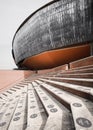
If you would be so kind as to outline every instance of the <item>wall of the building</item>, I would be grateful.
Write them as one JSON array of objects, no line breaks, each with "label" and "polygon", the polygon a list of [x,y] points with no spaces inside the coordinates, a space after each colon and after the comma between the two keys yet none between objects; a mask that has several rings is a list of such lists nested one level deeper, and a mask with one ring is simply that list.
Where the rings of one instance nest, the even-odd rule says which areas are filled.
[{"label": "wall of the building", "polygon": [[29,77],[27,76],[31,75],[31,71],[27,71],[13,70],[0,70],[0,91],[4,91],[3,90],[8,88],[12,86],[13,85],[14,85],[20,81],[24,80],[24,78]]},{"label": "wall of the building", "polygon": [[59,0],[50,5],[47,6],[40,10],[29,19],[19,30],[16,34],[14,40],[13,45],[13,49],[15,60],[17,64],[24,59],[30,56],[33,56],[42,52],[48,51],[52,49],[63,48],[61,47],[66,47],[69,45],[85,43],[86,43],[87,40],[88,42],[93,41],[93,12],[92,14],[93,8],[93,0]]}]

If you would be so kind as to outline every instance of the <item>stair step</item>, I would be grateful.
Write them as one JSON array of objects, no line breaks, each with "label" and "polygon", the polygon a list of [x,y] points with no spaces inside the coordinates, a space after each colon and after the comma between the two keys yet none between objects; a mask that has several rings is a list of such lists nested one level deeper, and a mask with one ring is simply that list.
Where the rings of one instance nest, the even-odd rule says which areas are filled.
[{"label": "stair step", "polygon": [[12,118],[12,116],[16,107],[18,100],[14,100],[10,102],[12,103],[10,104],[8,108],[8,104],[6,104],[6,108],[5,112],[3,107],[3,110],[4,113],[1,119],[0,120],[0,130],[7,130],[9,125]]},{"label": "stair step", "polygon": [[89,79],[79,78],[68,78],[54,77],[45,77],[45,79],[49,79],[57,81],[69,83],[74,84],[85,86],[89,87],[93,87],[93,79]]},{"label": "stair step", "polygon": [[[27,126],[26,130],[40,130],[41,127],[43,130],[44,124],[45,126],[46,117],[44,109],[43,108],[40,112],[40,106],[38,106],[38,102],[36,98],[35,91],[31,84],[29,84],[28,89],[28,109],[27,114],[28,112],[27,117]],[[45,119],[43,119],[44,116]],[[43,113],[43,118],[42,116]]]},{"label": "stair step", "polygon": [[22,92],[18,103],[15,110],[12,118],[9,126],[8,130],[22,130],[26,128],[27,126],[26,127],[27,121],[27,117],[26,119],[27,112],[26,111],[27,107],[26,109],[27,105],[26,107],[27,99],[27,89],[25,86],[25,88]]},{"label": "stair step", "polygon": [[55,75],[52,75],[52,77],[58,77],[71,78],[88,78],[93,79],[93,73],[83,73],[71,74],[61,74],[59,73]]},{"label": "stair step", "polygon": [[72,112],[74,122],[76,130],[81,130],[79,129],[87,130],[85,129],[89,130],[93,130],[93,123],[92,125],[93,121],[93,117],[88,110],[82,101],[81,99],[80,101],[80,99],[73,96],[68,93],[57,88],[55,88],[52,86],[38,80],[35,81],[37,82],[44,88],[49,92],[54,95],[56,95],[54,96],[63,102],[65,102],[65,103],[70,105],[70,108]]},{"label": "stair step", "polygon": [[59,82],[54,80],[40,79],[39,80],[49,83],[54,86],[58,88],[60,88],[64,90],[72,93],[80,96],[88,99],[93,100],[93,88],[89,87],[85,87],[80,85],[76,85],[68,83],[63,82]]},{"label": "stair step", "polygon": [[93,130],[93,77],[93,65],[89,66],[82,67],[76,68],[74,68],[70,70],[60,70],[55,69],[55,70],[46,74],[40,74],[31,76],[24,80],[13,86],[8,88],[2,92],[0,94],[0,130],[54,130]]},{"label": "stair step", "polygon": [[86,73],[93,73],[93,68],[89,68],[87,69],[74,70],[71,70],[60,72],[60,74],[73,74]]},{"label": "stair step", "polygon": [[88,66],[83,66],[72,68],[71,67],[70,65],[71,70],[75,70],[86,69],[93,68],[93,65],[86,65]]},{"label": "stair step", "polygon": [[4,101],[0,101],[0,111],[5,104],[5,102]]},{"label": "stair step", "polygon": [[84,58],[70,63],[70,68],[75,69],[84,67],[84,68],[88,67],[89,69],[89,67],[93,68],[93,56],[89,56],[89,57]]},{"label": "stair step", "polygon": [[[35,89],[38,95],[39,96],[42,103],[43,104],[46,111],[48,115],[48,117],[44,130],[50,130],[52,127],[54,129],[55,127],[55,130],[58,130],[56,129],[61,130],[62,130],[62,124],[63,116],[63,112],[57,105],[52,99],[51,101],[51,98],[39,87],[38,86],[35,82],[32,82]],[[59,123],[56,123],[57,122]]]}]

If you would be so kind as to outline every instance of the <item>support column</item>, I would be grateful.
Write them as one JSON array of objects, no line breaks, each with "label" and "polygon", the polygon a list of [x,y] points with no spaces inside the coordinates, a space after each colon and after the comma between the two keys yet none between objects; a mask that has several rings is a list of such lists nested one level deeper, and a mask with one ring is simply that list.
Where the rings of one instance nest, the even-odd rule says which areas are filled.
[{"label": "support column", "polygon": [[93,56],[93,43],[90,43],[90,55]]}]

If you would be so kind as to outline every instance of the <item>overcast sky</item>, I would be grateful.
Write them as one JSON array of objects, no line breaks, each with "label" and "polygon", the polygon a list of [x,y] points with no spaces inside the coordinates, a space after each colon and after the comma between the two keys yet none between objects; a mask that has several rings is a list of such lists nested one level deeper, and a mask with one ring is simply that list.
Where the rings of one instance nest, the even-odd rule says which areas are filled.
[{"label": "overcast sky", "polygon": [[17,29],[20,25],[25,19],[26,18],[37,9],[47,3],[51,1],[49,0],[0,0],[0,69],[11,69],[16,68],[16,66],[13,60],[11,53],[12,41],[14,34],[15,33]]}]

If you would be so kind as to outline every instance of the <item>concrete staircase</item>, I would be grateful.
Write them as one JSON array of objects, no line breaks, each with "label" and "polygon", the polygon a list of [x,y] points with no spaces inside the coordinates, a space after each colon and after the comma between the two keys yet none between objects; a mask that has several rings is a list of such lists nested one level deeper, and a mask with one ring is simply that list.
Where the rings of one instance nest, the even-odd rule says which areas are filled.
[{"label": "concrete staircase", "polygon": [[7,90],[0,93],[0,130],[93,130],[93,57],[89,57],[69,64],[70,65],[65,65],[58,68],[58,67],[51,70],[45,72],[43,71],[33,75],[34,76],[29,76],[29,77],[8,89]]}]

